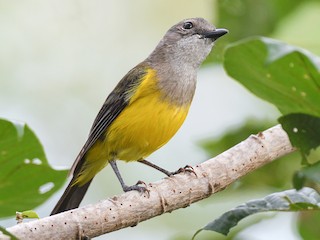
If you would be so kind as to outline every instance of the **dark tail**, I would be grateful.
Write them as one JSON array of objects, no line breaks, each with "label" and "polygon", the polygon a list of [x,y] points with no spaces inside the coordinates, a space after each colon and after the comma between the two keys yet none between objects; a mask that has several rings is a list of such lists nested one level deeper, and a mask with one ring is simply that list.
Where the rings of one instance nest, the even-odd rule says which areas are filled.
[{"label": "dark tail", "polygon": [[88,182],[82,186],[74,185],[72,185],[75,177],[73,177],[65,191],[60,199],[52,211],[50,215],[52,215],[72,209],[77,208],[80,204],[92,180],[92,179]]}]

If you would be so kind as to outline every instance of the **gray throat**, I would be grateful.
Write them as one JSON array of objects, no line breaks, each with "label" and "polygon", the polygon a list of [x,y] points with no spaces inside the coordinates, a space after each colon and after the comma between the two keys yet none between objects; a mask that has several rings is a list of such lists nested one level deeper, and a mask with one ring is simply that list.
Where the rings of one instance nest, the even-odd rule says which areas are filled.
[{"label": "gray throat", "polygon": [[172,53],[168,53],[168,48],[166,52],[154,51],[146,60],[147,64],[157,72],[158,82],[158,86],[163,95],[163,99],[171,102],[179,106],[188,106],[191,102],[195,93],[197,77],[197,73],[199,66],[196,66],[192,63],[185,61],[187,59],[175,58]]}]

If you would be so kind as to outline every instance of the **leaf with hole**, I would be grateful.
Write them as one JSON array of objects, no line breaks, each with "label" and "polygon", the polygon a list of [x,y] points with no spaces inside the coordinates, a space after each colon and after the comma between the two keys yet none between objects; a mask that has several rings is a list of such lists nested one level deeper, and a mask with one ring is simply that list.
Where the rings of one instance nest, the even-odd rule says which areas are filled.
[{"label": "leaf with hole", "polygon": [[17,211],[22,211],[26,209],[32,209],[38,206],[48,199],[50,196],[62,186],[66,179],[67,170],[55,170],[50,167],[47,161],[43,148],[35,135],[32,131],[26,124],[4,120],[0,120],[0,194],[1,198],[0,205],[0,217],[14,216]]}]

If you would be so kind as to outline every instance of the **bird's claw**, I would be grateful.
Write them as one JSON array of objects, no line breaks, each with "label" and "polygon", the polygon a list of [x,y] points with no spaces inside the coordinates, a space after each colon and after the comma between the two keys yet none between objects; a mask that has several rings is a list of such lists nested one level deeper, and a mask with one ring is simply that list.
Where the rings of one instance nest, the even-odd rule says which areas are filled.
[{"label": "bird's claw", "polygon": [[[124,192],[126,192],[134,190],[139,192],[140,193],[147,193],[149,196],[149,192],[150,192],[147,188],[147,184],[144,182],[140,180],[134,185],[130,186],[124,186],[123,188]],[[140,185],[145,185],[143,186],[138,186]]]},{"label": "bird's claw", "polygon": [[184,166],[186,167],[180,168],[176,171],[171,174],[173,175],[186,172],[191,173],[193,173],[197,178],[197,176],[196,172],[195,172],[193,167],[189,165]]}]

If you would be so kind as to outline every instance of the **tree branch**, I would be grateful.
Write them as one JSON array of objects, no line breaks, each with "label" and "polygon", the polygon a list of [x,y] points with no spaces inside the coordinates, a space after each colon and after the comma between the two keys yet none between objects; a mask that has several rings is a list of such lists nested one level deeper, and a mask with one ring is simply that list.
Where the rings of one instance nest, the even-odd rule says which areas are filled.
[{"label": "tree branch", "polygon": [[187,172],[175,175],[171,177],[167,177],[159,181],[148,185],[149,194],[140,194],[135,191],[128,192],[102,201],[98,203],[69,211],[34,221],[16,225],[6,229],[11,233],[22,239],[79,239],[87,237],[91,238],[97,236],[123,228],[136,225],[140,222],[173,210],[186,207],[195,202],[208,197],[213,194],[224,189],[233,182],[250,172],[274,160],[295,150],[292,146],[285,131],[278,125],[256,135],[251,135],[249,138],[214,158],[193,167],[195,174]]}]

